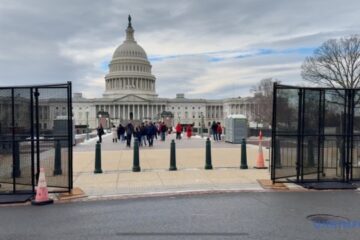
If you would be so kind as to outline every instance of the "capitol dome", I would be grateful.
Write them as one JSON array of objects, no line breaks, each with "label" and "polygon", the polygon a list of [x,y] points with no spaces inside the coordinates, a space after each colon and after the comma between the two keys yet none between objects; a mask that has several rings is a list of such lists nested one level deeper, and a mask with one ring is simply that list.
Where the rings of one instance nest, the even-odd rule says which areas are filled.
[{"label": "capitol dome", "polygon": [[141,46],[136,43],[134,36],[134,30],[131,23],[131,17],[129,14],[128,21],[128,26],[126,30],[126,39],[115,51],[109,66],[109,73],[105,76],[106,88],[104,95],[106,97],[117,98],[132,94],[146,98],[152,98],[157,96],[155,90],[155,77],[151,72],[151,65],[147,58],[147,54]]},{"label": "capitol dome", "polygon": [[113,59],[117,58],[130,57],[136,57],[143,58],[147,60],[147,56],[143,48],[134,41],[126,41],[118,47],[115,51],[113,55]]}]

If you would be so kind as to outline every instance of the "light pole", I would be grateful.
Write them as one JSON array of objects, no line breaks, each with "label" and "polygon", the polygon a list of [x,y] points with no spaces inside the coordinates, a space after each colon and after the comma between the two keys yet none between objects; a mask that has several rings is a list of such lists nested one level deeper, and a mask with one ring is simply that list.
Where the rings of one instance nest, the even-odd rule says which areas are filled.
[{"label": "light pole", "polygon": [[86,122],[87,126],[86,131],[86,140],[89,140],[90,139],[89,134],[89,125],[88,120],[89,112],[87,109],[86,114]]}]

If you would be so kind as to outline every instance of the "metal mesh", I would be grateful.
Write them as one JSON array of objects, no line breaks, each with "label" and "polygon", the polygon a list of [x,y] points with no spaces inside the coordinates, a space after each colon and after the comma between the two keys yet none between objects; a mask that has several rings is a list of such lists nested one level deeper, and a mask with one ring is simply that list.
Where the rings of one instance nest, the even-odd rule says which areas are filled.
[{"label": "metal mesh", "polygon": [[307,88],[293,87],[274,84],[274,114],[273,118],[271,176],[273,180],[279,179],[294,178],[298,181],[337,181],[360,180],[360,90],[348,89]]},{"label": "metal mesh", "polygon": [[0,193],[28,191],[34,192],[37,178],[40,168],[44,168],[46,173],[47,183],[50,191],[67,191],[71,189],[72,185],[72,128],[71,105],[71,83],[61,85],[39,86],[4,88],[0,88],[0,182]]}]

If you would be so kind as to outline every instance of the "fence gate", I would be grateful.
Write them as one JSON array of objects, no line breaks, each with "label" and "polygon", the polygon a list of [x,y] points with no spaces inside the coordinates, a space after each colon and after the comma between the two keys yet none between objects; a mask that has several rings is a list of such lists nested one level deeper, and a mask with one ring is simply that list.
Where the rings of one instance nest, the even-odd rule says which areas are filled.
[{"label": "fence gate", "polygon": [[50,192],[57,192],[70,191],[72,187],[72,134],[73,136],[72,120],[71,82],[66,84],[39,86],[13,87],[0,87],[0,194],[34,193],[37,182],[37,178],[41,167],[45,169],[47,182]]},{"label": "fence gate", "polygon": [[349,181],[360,180],[360,89],[303,88],[274,84],[272,139],[271,176],[273,181],[284,181],[294,180],[298,182],[313,181]]}]

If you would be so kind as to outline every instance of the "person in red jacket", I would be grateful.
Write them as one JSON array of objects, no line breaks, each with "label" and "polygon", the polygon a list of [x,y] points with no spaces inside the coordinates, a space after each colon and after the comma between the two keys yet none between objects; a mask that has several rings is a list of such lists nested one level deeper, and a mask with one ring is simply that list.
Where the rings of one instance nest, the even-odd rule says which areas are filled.
[{"label": "person in red jacket", "polygon": [[219,121],[217,124],[217,128],[218,140],[221,141],[222,127]]},{"label": "person in red jacket", "polygon": [[192,126],[190,125],[188,125],[186,130],[188,139],[190,139],[192,135]]},{"label": "person in red jacket", "polygon": [[182,127],[180,123],[178,123],[175,128],[176,130],[176,139],[181,139]]}]

